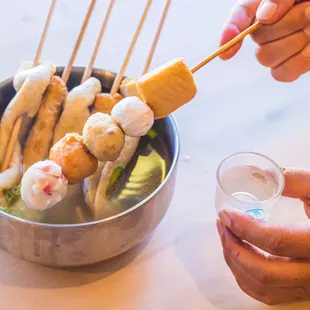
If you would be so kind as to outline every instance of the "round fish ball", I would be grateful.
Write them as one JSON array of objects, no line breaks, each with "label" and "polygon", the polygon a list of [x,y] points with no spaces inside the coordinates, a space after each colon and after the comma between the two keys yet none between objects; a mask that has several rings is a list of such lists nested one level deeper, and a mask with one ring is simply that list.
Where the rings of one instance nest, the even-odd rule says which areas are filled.
[{"label": "round fish ball", "polygon": [[124,145],[125,139],[125,135],[119,127],[113,120],[110,115],[98,112],[92,115],[87,121],[84,127],[83,132],[83,139],[85,144],[92,154],[100,161],[113,161],[117,159]]},{"label": "round fish ball", "polygon": [[63,199],[67,192],[67,188],[68,182],[62,173],[62,168],[53,161],[49,160],[44,161],[40,161],[32,165],[25,173],[22,179],[21,184],[21,196],[27,207],[32,209],[41,211],[46,210],[52,207]]},{"label": "round fish ball", "polygon": [[62,171],[65,176],[68,180],[69,184],[75,184],[81,181],[87,177],[95,173],[97,169],[98,164],[98,160],[92,155],[83,142],[83,138],[79,135],[75,133],[68,133],[51,148],[50,153],[50,159],[56,162],[60,166],[62,167]]},{"label": "round fish ball", "polygon": [[111,115],[114,120],[122,129],[127,136],[136,137],[140,137],[146,135],[149,130],[150,130],[154,123],[154,113],[146,103],[137,97],[127,97],[123,99],[113,107]]}]

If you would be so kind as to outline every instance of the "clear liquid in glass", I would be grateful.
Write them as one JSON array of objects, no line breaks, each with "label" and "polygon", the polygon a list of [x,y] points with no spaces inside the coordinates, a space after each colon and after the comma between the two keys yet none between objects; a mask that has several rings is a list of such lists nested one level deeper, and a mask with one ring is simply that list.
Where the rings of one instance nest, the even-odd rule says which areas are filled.
[{"label": "clear liquid in glass", "polygon": [[226,170],[226,171],[221,174],[220,179],[222,187],[226,194],[236,199],[225,199],[224,193],[218,188],[217,190],[216,205],[217,211],[227,208],[236,208],[258,219],[265,220],[268,216],[268,210],[274,202],[270,201],[270,203],[267,201],[276,195],[278,189],[278,185],[274,177],[268,172],[259,168],[251,166],[236,166]]}]

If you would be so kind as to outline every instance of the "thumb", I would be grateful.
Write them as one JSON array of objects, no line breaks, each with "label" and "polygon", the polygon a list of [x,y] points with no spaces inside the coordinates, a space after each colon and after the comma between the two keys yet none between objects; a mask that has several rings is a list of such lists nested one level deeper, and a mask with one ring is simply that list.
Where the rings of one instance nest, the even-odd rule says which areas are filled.
[{"label": "thumb", "polygon": [[309,201],[310,199],[310,170],[308,169],[287,168],[283,168],[282,170],[285,178],[285,187],[283,192],[283,196],[299,199],[305,202]]},{"label": "thumb", "polygon": [[270,24],[274,23],[278,21],[288,12],[290,8],[292,8],[296,1],[294,0],[263,0],[260,5],[256,13],[256,16],[257,20],[263,24]]},{"label": "thumb", "polygon": [[310,219],[310,170],[308,169],[285,168],[282,169],[285,179],[285,187],[283,192],[283,196],[300,199],[304,204],[304,209],[306,214]]}]

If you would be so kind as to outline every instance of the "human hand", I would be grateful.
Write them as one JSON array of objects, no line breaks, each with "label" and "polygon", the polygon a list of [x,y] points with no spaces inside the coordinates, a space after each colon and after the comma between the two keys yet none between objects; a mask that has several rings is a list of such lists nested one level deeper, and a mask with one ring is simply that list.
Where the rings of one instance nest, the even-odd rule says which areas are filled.
[{"label": "human hand", "polygon": [[[269,305],[276,305],[310,299],[310,223],[300,223],[276,225],[254,219],[250,216],[240,212],[228,210],[219,212],[219,219],[217,225],[223,248],[225,260],[232,272],[239,286],[246,294],[259,301]],[[284,173],[286,185],[283,194],[288,197],[300,199],[304,204],[305,212],[310,218],[310,170],[285,170]]]},{"label": "human hand", "polygon": [[[239,0],[238,4],[234,7],[230,17],[225,26],[220,39],[220,45],[225,44],[251,25],[256,19],[263,24],[260,28],[251,35],[253,40],[259,45],[256,51],[256,56],[259,62],[264,66],[271,68],[271,74],[276,80],[284,82],[290,82],[296,80],[303,74],[310,70],[310,2],[302,0]],[[220,56],[222,60],[227,60],[232,58],[241,49],[241,42]]]}]

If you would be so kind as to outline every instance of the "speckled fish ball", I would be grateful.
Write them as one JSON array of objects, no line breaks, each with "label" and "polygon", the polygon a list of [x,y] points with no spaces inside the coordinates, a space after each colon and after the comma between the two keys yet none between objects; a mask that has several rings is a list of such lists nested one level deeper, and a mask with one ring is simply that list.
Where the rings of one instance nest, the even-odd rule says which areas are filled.
[{"label": "speckled fish ball", "polygon": [[125,136],[121,129],[113,120],[110,115],[98,112],[92,115],[87,121],[84,127],[83,132],[83,139],[85,144],[92,154],[100,161],[113,161],[117,159],[123,147],[125,140]]}]

